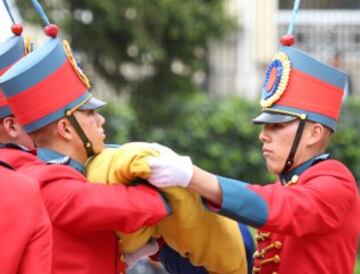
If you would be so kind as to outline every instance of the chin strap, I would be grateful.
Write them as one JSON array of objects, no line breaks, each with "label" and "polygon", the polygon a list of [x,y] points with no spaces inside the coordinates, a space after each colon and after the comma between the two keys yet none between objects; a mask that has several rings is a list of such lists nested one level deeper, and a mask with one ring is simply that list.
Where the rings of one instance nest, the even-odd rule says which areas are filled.
[{"label": "chin strap", "polygon": [[67,118],[70,122],[71,124],[74,128],[82,142],[86,151],[87,157],[89,158],[95,155],[91,141],[90,141],[86,135],[78,122],[73,114],[73,110],[69,110],[65,112],[65,114]]},{"label": "chin strap", "polygon": [[287,159],[284,167],[281,173],[283,174],[284,173],[288,172],[291,168],[294,162],[294,158],[303,132],[306,121],[306,116],[301,116],[301,117],[296,133],[290,152]]}]

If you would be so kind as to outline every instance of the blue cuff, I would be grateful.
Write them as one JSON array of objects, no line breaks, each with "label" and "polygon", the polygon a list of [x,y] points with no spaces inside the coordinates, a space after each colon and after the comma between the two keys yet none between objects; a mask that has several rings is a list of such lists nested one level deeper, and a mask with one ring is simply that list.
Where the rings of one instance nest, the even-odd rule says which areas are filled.
[{"label": "blue cuff", "polygon": [[220,209],[217,213],[228,217],[242,223],[255,227],[260,227],[264,225],[267,221],[268,217],[268,204],[260,195],[248,188],[248,184],[240,181],[218,176],[218,180],[223,194],[223,200],[222,205]]}]

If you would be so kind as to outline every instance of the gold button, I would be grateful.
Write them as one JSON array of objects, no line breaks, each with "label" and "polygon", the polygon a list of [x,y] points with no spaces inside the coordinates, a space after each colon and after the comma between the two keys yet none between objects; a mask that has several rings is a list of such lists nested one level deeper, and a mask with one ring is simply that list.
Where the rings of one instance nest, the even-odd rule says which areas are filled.
[{"label": "gold button", "polygon": [[253,257],[254,259],[259,258],[263,258],[264,257],[264,253],[258,250],[257,250],[253,253]]},{"label": "gold button", "polygon": [[296,184],[297,184],[297,183],[299,180],[299,176],[297,175],[293,175],[290,181],[289,181],[284,185],[286,186],[290,186]]},{"label": "gold button", "polygon": [[292,184],[293,183],[297,183],[299,179],[299,176],[297,175],[293,175],[291,179]]},{"label": "gold button", "polygon": [[121,255],[120,260],[121,262],[125,262],[125,258],[124,255]]},{"label": "gold button", "polygon": [[282,243],[280,241],[276,241],[275,240],[274,245],[276,249],[280,249],[282,247]]},{"label": "gold button", "polygon": [[281,262],[280,261],[280,256],[278,255],[276,255],[272,258],[274,258],[274,262],[277,263]]}]

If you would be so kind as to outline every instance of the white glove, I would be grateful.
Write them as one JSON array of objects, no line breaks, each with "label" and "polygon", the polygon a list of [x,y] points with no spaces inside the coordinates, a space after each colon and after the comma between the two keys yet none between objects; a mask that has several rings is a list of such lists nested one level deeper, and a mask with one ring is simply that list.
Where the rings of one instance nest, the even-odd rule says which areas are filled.
[{"label": "white glove", "polygon": [[148,181],[155,186],[160,188],[178,186],[187,187],[191,180],[193,173],[193,165],[191,159],[187,156],[183,156],[179,155],[167,147],[155,143],[151,144],[151,148],[156,149],[160,153],[159,157],[149,156],[148,159],[148,163],[151,169],[151,174]]},{"label": "white glove", "polygon": [[146,244],[140,248],[133,252],[129,253],[125,253],[124,256],[127,266],[127,270],[128,270],[134,266],[142,257],[147,257],[152,255],[158,252],[159,251],[159,247],[156,241],[157,240],[152,239]]}]

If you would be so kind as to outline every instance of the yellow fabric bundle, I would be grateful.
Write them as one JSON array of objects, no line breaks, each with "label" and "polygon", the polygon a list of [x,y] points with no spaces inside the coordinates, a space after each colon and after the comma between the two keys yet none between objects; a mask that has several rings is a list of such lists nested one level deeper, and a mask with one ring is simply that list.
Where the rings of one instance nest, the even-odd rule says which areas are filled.
[{"label": "yellow fabric bundle", "polygon": [[[178,187],[174,187],[161,190],[168,199],[174,213],[153,227],[145,227],[135,233],[129,234],[118,233],[122,242],[122,251],[127,252],[132,252],[144,245],[152,237],[162,237],[168,245],[183,256],[188,257],[194,266],[203,266],[210,274],[242,274],[247,273],[246,255],[242,237],[236,222],[227,218],[213,213],[203,208],[200,196],[192,191]],[[151,172],[147,162],[146,157],[150,155],[156,156],[158,152],[148,148],[142,143],[129,143],[117,148],[107,148],[88,163],[86,177],[92,182],[111,184],[123,183],[128,185],[136,178],[147,179]]]}]

